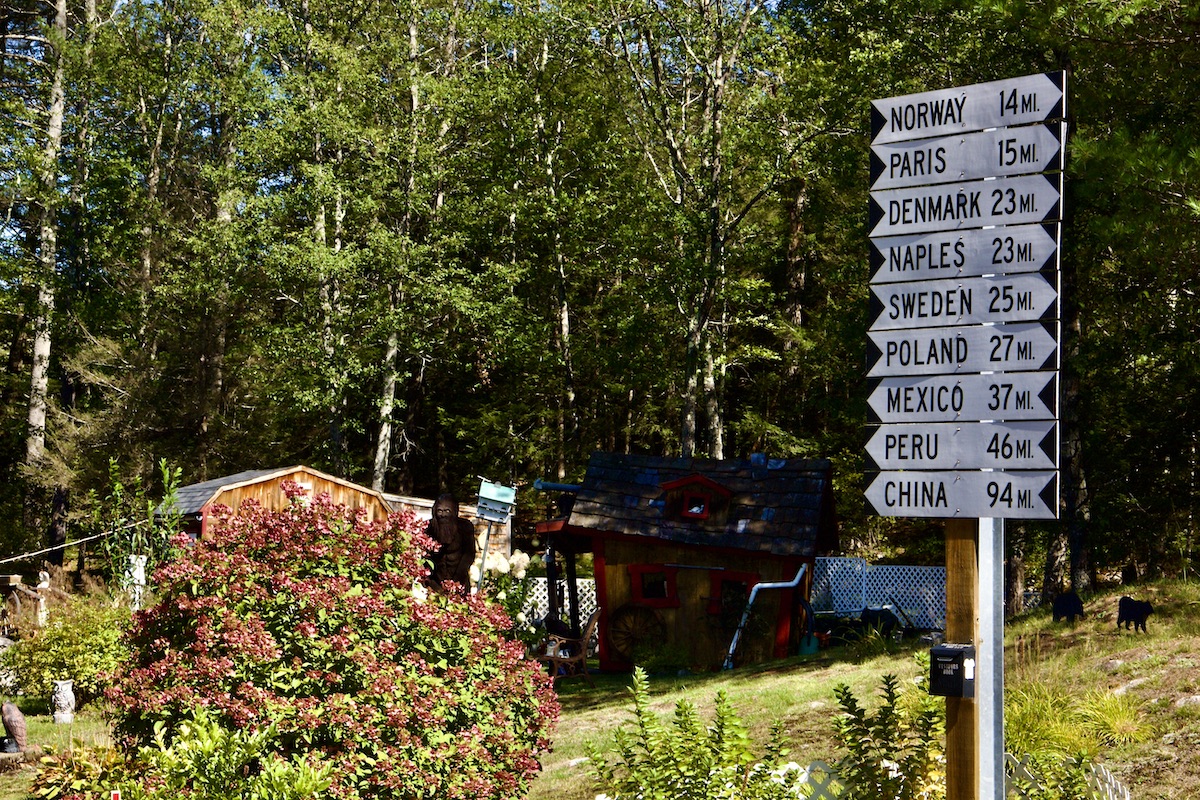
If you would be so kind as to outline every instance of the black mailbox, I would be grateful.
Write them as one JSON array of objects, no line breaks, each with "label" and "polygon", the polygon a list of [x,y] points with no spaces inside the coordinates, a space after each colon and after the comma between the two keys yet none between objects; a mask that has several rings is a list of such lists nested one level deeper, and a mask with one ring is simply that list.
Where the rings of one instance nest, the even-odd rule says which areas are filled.
[{"label": "black mailbox", "polygon": [[931,658],[929,691],[931,695],[950,697],[972,698],[976,695],[974,690],[976,661],[974,644],[945,643],[931,648]]}]

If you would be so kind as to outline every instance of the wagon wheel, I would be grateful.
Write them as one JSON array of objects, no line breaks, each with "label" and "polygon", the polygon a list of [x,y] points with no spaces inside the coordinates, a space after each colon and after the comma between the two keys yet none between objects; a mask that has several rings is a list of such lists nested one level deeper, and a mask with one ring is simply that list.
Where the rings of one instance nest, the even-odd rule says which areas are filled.
[{"label": "wagon wheel", "polygon": [[613,614],[608,624],[608,636],[615,655],[626,661],[632,661],[635,653],[640,645],[646,644],[657,645],[663,642],[666,632],[665,625],[654,610],[645,606],[626,604],[617,609]]}]

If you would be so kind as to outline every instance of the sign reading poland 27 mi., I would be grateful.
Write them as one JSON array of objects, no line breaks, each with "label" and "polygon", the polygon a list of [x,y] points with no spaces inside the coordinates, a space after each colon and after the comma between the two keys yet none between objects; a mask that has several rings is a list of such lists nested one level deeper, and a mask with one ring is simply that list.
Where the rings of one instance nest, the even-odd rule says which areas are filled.
[{"label": "sign reading poland 27 mi.", "polygon": [[868,460],[877,471],[866,499],[884,516],[1053,518],[1057,515],[1059,321],[1059,254],[1061,247],[1065,74],[1055,72],[873,101],[868,229],[871,257],[867,374],[871,381]]}]

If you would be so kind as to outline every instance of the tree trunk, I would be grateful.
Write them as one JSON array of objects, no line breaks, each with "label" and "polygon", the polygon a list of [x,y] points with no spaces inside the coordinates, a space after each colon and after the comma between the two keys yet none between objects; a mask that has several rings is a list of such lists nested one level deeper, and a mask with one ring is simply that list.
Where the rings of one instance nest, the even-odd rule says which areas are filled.
[{"label": "tree trunk", "polygon": [[1023,523],[1016,523],[1011,526],[1008,542],[1008,553],[1005,568],[1005,612],[1007,617],[1013,617],[1024,612],[1024,597],[1026,581],[1026,570],[1025,561],[1027,526]]},{"label": "tree trunk", "polygon": [[57,261],[58,160],[61,150],[65,103],[65,54],[60,50],[67,37],[67,0],[56,0],[53,27],[57,43],[52,56],[54,60],[47,110],[46,135],[39,172],[39,240],[36,308],[33,320],[32,362],[27,424],[25,464],[31,467],[38,467],[44,457],[53,317],[55,309],[55,284]]}]

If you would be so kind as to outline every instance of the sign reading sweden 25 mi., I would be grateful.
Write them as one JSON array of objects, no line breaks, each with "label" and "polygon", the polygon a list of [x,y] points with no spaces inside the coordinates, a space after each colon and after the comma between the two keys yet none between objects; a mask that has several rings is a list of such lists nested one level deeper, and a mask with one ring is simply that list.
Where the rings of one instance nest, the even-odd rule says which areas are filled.
[{"label": "sign reading sweden 25 mi.", "polygon": [[880,515],[899,517],[1052,519],[1057,517],[1058,495],[1058,473],[1054,471],[887,471],[876,474],[864,495]]},{"label": "sign reading sweden 25 mi.", "polygon": [[1058,290],[1056,273],[1027,273],[1022,274],[885,284],[871,287],[868,320],[870,330],[932,327],[958,324],[1030,321],[1058,318]]},{"label": "sign reading sweden 25 mi.", "polygon": [[872,142],[876,144],[1034,123],[1064,117],[1064,72],[1054,72],[1027,76],[871,101]]}]

